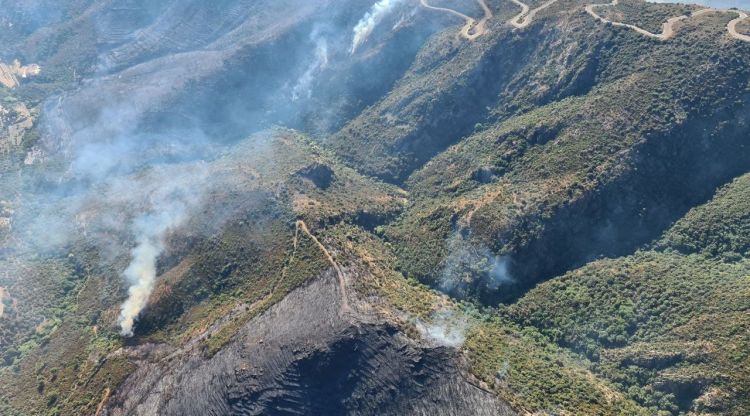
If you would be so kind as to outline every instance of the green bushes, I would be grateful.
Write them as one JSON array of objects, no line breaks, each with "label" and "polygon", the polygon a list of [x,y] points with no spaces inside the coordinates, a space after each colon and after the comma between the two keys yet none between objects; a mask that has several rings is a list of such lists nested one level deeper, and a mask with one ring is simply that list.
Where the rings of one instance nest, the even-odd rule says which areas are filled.
[{"label": "green bushes", "polygon": [[738,261],[750,254],[750,217],[747,210],[750,205],[750,175],[744,175],[721,189],[708,204],[691,210],[688,214],[674,225],[655,246],[661,250],[673,249],[687,254],[692,253],[701,253],[711,256],[720,256],[727,261]]},{"label": "green bushes", "polygon": [[[561,345],[583,354],[595,362],[599,372],[614,382],[634,400],[650,408],[672,412],[685,411],[712,385],[718,388],[749,385],[750,372],[736,370],[731,351],[749,342],[747,335],[714,326],[711,332],[705,326],[714,317],[724,322],[740,322],[741,327],[748,324],[748,317],[736,318],[747,306],[742,300],[750,285],[746,277],[750,272],[750,262],[744,260],[734,264],[727,264],[718,259],[709,259],[699,255],[686,256],[674,253],[641,252],[632,256],[619,259],[598,261],[546,283],[531,292],[507,310],[512,319],[537,328]],[[704,362],[712,369],[731,376],[700,381],[698,374],[686,374],[684,383],[699,383],[701,387],[694,391],[687,389],[676,395],[663,387],[670,384],[661,380],[676,369],[690,369]],[[731,394],[727,407],[735,409],[750,408],[745,390]],[[707,354],[701,353],[705,347],[716,352]]]}]

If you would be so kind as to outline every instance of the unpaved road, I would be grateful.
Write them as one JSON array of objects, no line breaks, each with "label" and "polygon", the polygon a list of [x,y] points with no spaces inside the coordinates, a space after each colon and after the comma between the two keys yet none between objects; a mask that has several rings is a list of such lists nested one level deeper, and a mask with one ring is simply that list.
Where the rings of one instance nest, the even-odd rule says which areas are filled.
[{"label": "unpaved road", "polygon": [[327,249],[310,231],[306,224],[303,220],[298,220],[296,224],[298,229],[301,230],[318,246],[325,256],[330,264],[334,267],[339,283],[342,300],[342,311],[349,311],[350,309],[348,302],[348,299],[346,287],[346,280],[343,272],[341,268]]},{"label": "unpaved road", "polygon": [[[600,22],[616,26],[629,28],[645,36],[662,41],[670,40],[675,34],[674,24],[683,20],[709,13],[736,13],[738,17],[728,23],[727,30],[732,37],[739,40],[750,42],[750,35],[739,33],[736,28],[739,23],[750,16],[741,10],[707,8],[695,12],[690,15],[674,16],[662,24],[662,33],[653,33],[635,25],[609,20],[598,14],[595,9],[602,7],[615,7],[619,4],[619,0],[613,0],[609,3],[590,4],[585,7],[585,11]],[[428,9],[448,13],[465,20],[466,24],[461,31],[461,35],[468,40],[473,40],[487,32],[486,22],[494,16],[484,0],[478,0],[485,14],[483,18],[478,22],[473,18],[453,9],[448,8],[431,6],[427,0],[420,0],[421,5]],[[526,4],[519,0],[510,0],[521,8],[521,13],[509,20],[510,24],[519,29],[523,29],[532,23],[537,13],[555,4],[558,0],[549,0],[533,10]]]},{"label": "unpaved road", "polygon": [[474,40],[487,32],[486,25],[487,21],[493,17],[493,13],[484,0],[477,0],[483,10],[484,15],[478,22],[473,18],[453,9],[432,6],[425,0],[420,0],[420,4],[426,9],[449,13],[462,19],[466,22],[460,33],[462,37],[468,40]]},{"label": "unpaved road", "polygon": [[96,411],[95,416],[101,416],[106,404],[108,401],[111,394],[111,389],[107,387],[104,391],[103,396],[97,407]]},{"label": "unpaved road", "polygon": [[[668,40],[675,35],[674,27],[675,23],[689,18],[711,13],[734,13],[738,15],[738,18],[733,20],[727,25],[727,29],[731,36],[736,39],[750,42],[750,36],[739,33],[736,29],[736,25],[741,21],[748,18],[748,14],[739,10],[725,9],[716,9],[710,8],[698,10],[690,15],[685,15],[673,17],[667,20],[662,27],[662,33],[656,34],[634,25],[609,20],[596,13],[595,9],[601,7],[615,7],[619,4],[619,0],[612,0],[612,3],[593,4],[587,5],[585,9],[587,13],[599,21],[616,26],[626,27],[648,37],[664,41]],[[518,0],[510,0],[516,2]]]},{"label": "unpaved road", "polygon": [[521,12],[510,20],[509,19],[509,23],[517,28],[521,29],[526,27],[531,24],[534,18],[538,12],[552,5],[559,0],[551,0],[532,10],[531,10],[529,6],[522,2],[518,0],[510,0],[521,8]]},{"label": "unpaved road", "polygon": [[595,8],[604,7],[615,7],[619,4],[619,0],[613,0],[611,3],[595,4],[586,5],[585,9],[587,13],[599,21],[621,27],[627,27],[645,36],[660,40],[667,40],[674,36],[674,24],[679,21],[686,19],[689,16],[679,16],[671,18],[662,25],[662,33],[655,34],[637,26],[620,22],[615,22],[607,19],[596,13]]},{"label": "unpaved road", "polygon": [[745,34],[739,33],[736,28],[737,24],[746,19],[750,16],[746,13],[742,11],[736,10],[725,10],[705,9],[700,11],[693,14],[693,15],[697,15],[701,12],[708,12],[712,11],[725,12],[730,12],[738,14],[738,18],[735,19],[729,22],[727,26],[727,30],[733,38],[747,42],[750,42],[750,36]]}]

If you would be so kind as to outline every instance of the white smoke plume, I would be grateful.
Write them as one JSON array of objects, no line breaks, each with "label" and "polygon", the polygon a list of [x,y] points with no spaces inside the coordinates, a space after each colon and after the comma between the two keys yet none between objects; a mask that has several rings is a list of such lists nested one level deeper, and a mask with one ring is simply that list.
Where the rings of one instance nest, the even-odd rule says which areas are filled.
[{"label": "white smoke plume", "polygon": [[157,261],[164,249],[163,237],[169,229],[179,225],[185,218],[185,211],[179,208],[178,211],[144,215],[135,221],[133,229],[137,236],[137,245],[131,252],[132,260],[122,275],[130,285],[127,300],[123,303],[118,321],[122,336],[129,337],[133,335],[134,325],[140,314],[145,308],[154,289],[157,275]]},{"label": "white smoke plume", "polygon": [[448,239],[449,256],[444,260],[443,269],[439,281],[441,290],[459,297],[466,295],[465,291],[473,284],[491,290],[498,290],[504,285],[512,284],[516,281],[510,272],[511,259],[506,256],[497,256],[488,248],[474,243],[464,238],[458,232]]},{"label": "white smoke plume", "polygon": [[156,277],[156,262],[164,246],[157,236],[143,235],[138,243],[137,247],[132,250],[132,261],[124,273],[125,278],[131,285],[128,291],[128,299],[122,304],[119,320],[119,324],[121,328],[121,335],[128,337],[132,336],[135,322],[138,316],[145,307],[154,288]]},{"label": "white smoke plume", "polygon": [[320,32],[316,30],[312,33],[311,38],[315,43],[314,59],[303,74],[298,80],[292,91],[292,100],[296,101],[301,98],[310,98],[312,94],[312,85],[317,73],[327,67],[329,62],[329,58],[328,43],[326,38],[318,33]]},{"label": "white smoke plume", "polygon": [[466,319],[449,310],[443,310],[433,314],[428,323],[424,323],[418,320],[415,325],[423,337],[441,346],[456,348],[462,346],[465,340],[468,323]]},{"label": "white smoke plume", "polygon": [[372,6],[370,10],[365,15],[357,24],[354,29],[354,36],[351,48],[349,53],[354,54],[359,47],[364,43],[375,28],[387,15],[391,13],[396,6],[403,2],[403,0],[380,0]]},{"label": "white smoke plume", "polygon": [[[131,261],[123,275],[129,285],[127,300],[123,303],[118,321],[121,329],[121,336],[132,337],[135,324],[139,316],[146,306],[153,291],[157,276],[157,260],[164,250],[164,240],[166,233],[181,225],[189,218],[191,209],[198,207],[206,190],[206,173],[201,164],[191,166],[189,170],[159,170],[134,182],[126,181],[124,186],[131,189],[137,186],[146,187],[147,211],[134,220],[131,229],[136,239],[136,246],[131,252]],[[151,180],[157,178],[155,183]],[[175,175],[168,179],[169,175]]]}]

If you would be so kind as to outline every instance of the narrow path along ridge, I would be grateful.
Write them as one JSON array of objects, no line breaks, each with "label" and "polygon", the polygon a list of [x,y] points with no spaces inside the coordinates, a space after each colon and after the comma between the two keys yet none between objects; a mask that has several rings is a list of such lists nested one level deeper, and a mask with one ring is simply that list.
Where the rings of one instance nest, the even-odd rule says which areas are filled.
[{"label": "narrow path along ridge", "polygon": [[[610,20],[597,13],[596,9],[604,7],[615,7],[620,4],[620,0],[613,0],[608,3],[597,3],[585,5],[585,11],[591,16],[603,23],[631,29],[644,36],[663,41],[668,40],[675,36],[675,24],[684,20],[710,13],[735,13],[738,17],[727,24],[727,30],[734,39],[750,42],[750,34],[745,34],[738,32],[737,25],[749,17],[749,13],[735,9],[725,9],[707,8],[696,11],[688,15],[674,16],[662,24],[662,33],[654,33],[635,25]],[[474,40],[487,32],[486,23],[493,17],[493,13],[484,0],[477,0],[485,14],[479,21],[465,14],[450,8],[429,5],[428,0],[420,0],[421,6],[427,9],[451,14],[464,20],[465,24],[461,31],[461,36],[468,40]],[[533,9],[527,4],[519,0],[509,0],[521,8],[521,12],[507,22],[516,28],[522,29],[530,25],[539,12],[555,4],[559,0],[550,0]]]},{"label": "narrow path along ridge", "polygon": [[518,5],[522,9],[520,13],[511,19],[510,18],[509,23],[515,27],[520,29],[524,28],[528,26],[532,23],[534,18],[538,12],[542,10],[547,8],[557,2],[559,0],[550,0],[545,3],[534,9],[530,9],[528,5],[518,0],[509,0]]},{"label": "narrow path along ridge", "polygon": [[103,393],[103,394],[102,398],[97,407],[96,411],[95,416],[101,416],[103,413],[104,408],[106,405],[109,399],[111,394],[111,390],[110,388],[106,388]]},{"label": "narrow path along ridge", "polygon": [[[728,23],[727,30],[732,37],[739,40],[750,42],[750,36],[739,33],[736,29],[737,24],[744,19],[748,18],[748,14],[742,11],[733,9],[723,9],[707,8],[696,11],[689,15],[676,16],[669,19],[662,25],[662,32],[657,34],[648,31],[635,25],[618,22],[607,19],[597,13],[595,9],[603,7],[615,7],[619,4],[619,0],[613,0],[609,3],[592,4],[585,6],[585,11],[600,22],[616,26],[629,28],[645,36],[663,41],[669,40],[675,35],[674,26],[677,22],[690,18],[710,13],[736,13],[738,17]],[[518,0],[510,0],[516,2]]]},{"label": "narrow path along ridge", "polygon": [[426,9],[448,13],[458,17],[462,19],[466,22],[464,26],[461,30],[461,36],[468,40],[473,40],[486,33],[486,22],[494,16],[491,10],[487,5],[485,0],[477,0],[484,12],[484,16],[477,22],[477,20],[467,15],[453,9],[441,7],[436,7],[429,4],[427,0],[420,0],[420,4]]},{"label": "narrow path along ridge", "polygon": [[310,231],[306,224],[303,220],[298,220],[296,224],[298,229],[303,231],[320,249],[328,261],[333,267],[337,275],[338,280],[341,293],[342,303],[341,308],[343,313],[350,311],[346,287],[346,281],[345,276],[339,264],[335,260],[331,254],[327,249]]}]

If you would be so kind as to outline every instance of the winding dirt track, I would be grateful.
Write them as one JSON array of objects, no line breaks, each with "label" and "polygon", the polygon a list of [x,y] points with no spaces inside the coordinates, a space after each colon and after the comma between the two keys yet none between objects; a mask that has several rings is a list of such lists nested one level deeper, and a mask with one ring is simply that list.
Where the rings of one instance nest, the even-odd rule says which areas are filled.
[{"label": "winding dirt track", "polygon": [[[749,17],[748,13],[733,9],[720,9],[708,8],[699,10],[689,15],[675,16],[663,23],[661,33],[653,33],[635,25],[609,20],[598,14],[595,9],[602,7],[615,7],[619,4],[619,0],[613,0],[609,3],[602,3],[585,5],[585,11],[600,22],[616,26],[628,28],[648,37],[663,41],[671,39],[675,34],[674,27],[676,23],[689,18],[711,13],[734,13],[739,16],[728,23],[727,30],[733,38],[743,41],[750,42],[750,35],[739,33],[735,27],[743,20]],[[420,0],[420,4],[427,9],[451,14],[460,18],[466,22],[461,31],[461,36],[469,40],[473,40],[486,33],[486,22],[493,17],[493,13],[484,0],[477,0],[484,11],[484,17],[479,21],[458,11],[448,8],[431,6],[427,0]],[[519,0],[509,0],[521,8],[521,12],[508,21],[515,28],[522,29],[530,25],[533,21],[537,13],[555,4],[558,0],[549,0],[533,10],[526,4]]]},{"label": "winding dirt track", "polygon": [[96,411],[95,416],[101,416],[105,406],[107,403],[109,399],[111,394],[111,390],[110,388],[106,388],[103,393],[103,396],[97,407]]},{"label": "winding dirt track", "polygon": [[[674,27],[675,23],[689,18],[711,13],[734,13],[738,15],[738,18],[733,20],[727,25],[727,29],[731,36],[736,39],[750,42],[750,36],[739,33],[736,29],[736,25],[741,21],[748,18],[748,14],[739,10],[727,9],[718,9],[708,8],[699,10],[689,15],[676,16],[669,19],[662,25],[662,33],[655,34],[637,26],[620,22],[612,21],[603,17],[594,10],[600,7],[615,7],[619,4],[619,0],[612,0],[612,3],[590,4],[585,7],[586,12],[599,21],[616,26],[629,28],[645,36],[659,40],[664,41],[668,40],[675,35]],[[518,0],[510,0],[516,2]]]},{"label": "winding dirt track", "polygon": [[538,12],[552,5],[559,0],[551,0],[534,9],[530,9],[528,5],[518,0],[510,0],[521,8],[521,12],[510,20],[509,19],[509,23],[515,27],[520,29],[524,28],[528,26],[532,23],[534,18]]},{"label": "winding dirt track", "polygon": [[473,41],[474,40],[487,32],[486,25],[487,21],[493,17],[493,13],[484,0],[477,0],[483,10],[484,15],[478,22],[473,18],[453,9],[432,6],[425,0],[420,0],[420,4],[425,8],[431,10],[448,13],[458,17],[462,19],[466,22],[460,33],[465,39]]},{"label": "winding dirt track", "polygon": [[327,249],[310,231],[306,224],[303,220],[298,220],[296,224],[298,230],[302,230],[319,248],[323,253],[329,262],[334,268],[338,278],[341,293],[342,301],[341,307],[343,313],[345,311],[350,311],[346,287],[346,282],[344,274],[341,268]]},{"label": "winding dirt track", "polygon": [[[735,19],[729,22],[727,26],[727,29],[731,36],[739,40],[750,42],[750,36],[737,32],[736,27],[739,22],[750,17],[747,13],[737,10],[726,10],[729,12],[733,12],[738,14],[738,18]],[[717,11],[724,12],[724,10],[705,9],[700,11],[693,14],[694,16],[699,14],[700,12],[704,12]]]},{"label": "winding dirt track", "polygon": [[[727,24],[727,30],[732,37],[750,43],[750,36],[737,32],[737,24],[748,18],[748,14],[740,10],[728,9],[714,9],[710,8],[699,10],[689,15],[671,17],[663,24],[661,33],[652,33],[640,27],[626,23],[612,21],[598,14],[595,9],[602,7],[615,7],[620,4],[620,0],[613,0],[609,3],[602,3],[590,4],[585,7],[586,12],[600,22],[631,29],[650,38],[664,41],[673,38],[675,34],[674,26],[677,22],[710,13],[735,13],[738,17]],[[469,40],[474,40],[487,32],[487,23],[493,15],[485,0],[477,0],[484,11],[484,17],[479,21],[458,11],[444,7],[431,6],[427,0],[418,0],[425,9],[451,14],[464,20],[466,23],[461,30],[461,36]],[[521,12],[507,22],[520,30],[532,24],[537,13],[555,4],[559,0],[550,0],[533,10],[528,5],[520,0],[510,0],[521,8]]]}]

